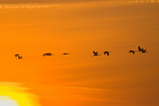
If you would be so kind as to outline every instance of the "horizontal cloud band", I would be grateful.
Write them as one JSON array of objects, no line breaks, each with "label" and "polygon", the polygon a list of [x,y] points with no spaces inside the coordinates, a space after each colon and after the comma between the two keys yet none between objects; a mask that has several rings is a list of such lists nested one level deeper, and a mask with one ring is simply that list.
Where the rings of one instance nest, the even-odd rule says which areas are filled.
[{"label": "horizontal cloud band", "polygon": [[80,2],[86,2],[99,1],[113,1],[111,0],[0,0],[0,3],[11,4],[15,4],[28,3],[67,3]]},{"label": "horizontal cloud band", "polygon": [[0,9],[28,9],[41,8],[49,8],[59,6],[59,4],[53,4],[55,5],[49,4],[51,5],[41,4],[20,4],[14,5],[16,4],[12,5],[0,4]]}]

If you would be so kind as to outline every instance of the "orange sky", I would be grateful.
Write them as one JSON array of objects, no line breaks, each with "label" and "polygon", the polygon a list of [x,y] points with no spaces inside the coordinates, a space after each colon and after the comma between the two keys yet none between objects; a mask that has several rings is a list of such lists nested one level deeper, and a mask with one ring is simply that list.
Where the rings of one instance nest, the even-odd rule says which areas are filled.
[{"label": "orange sky", "polygon": [[[0,45],[1,50],[0,55],[1,72],[0,77],[0,82],[12,82],[19,83],[28,88],[32,89],[32,92],[39,97],[39,103],[43,106],[112,106],[155,106],[159,105],[158,99],[159,97],[159,84],[158,86],[159,78],[158,66],[159,40],[158,32],[159,26],[159,17],[158,12],[159,4],[155,3],[133,3],[121,2],[84,2],[56,4],[6,4],[0,7],[0,36],[1,34]],[[136,50],[139,45],[147,49],[148,53],[144,54],[140,53],[133,55],[127,53],[131,49]],[[111,51],[110,57],[104,55],[97,57],[92,57],[93,53],[91,52],[94,50],[100,53],[106,50]],[[51,52],[55,54],[55,56],[49,57],[41,57],[44,52]],[[23,55],[25,59],[19,60],[13,56],[15,53],[19,53]],[[67,56],[60,55],[64,52],[68,52],[71,54]]]}]

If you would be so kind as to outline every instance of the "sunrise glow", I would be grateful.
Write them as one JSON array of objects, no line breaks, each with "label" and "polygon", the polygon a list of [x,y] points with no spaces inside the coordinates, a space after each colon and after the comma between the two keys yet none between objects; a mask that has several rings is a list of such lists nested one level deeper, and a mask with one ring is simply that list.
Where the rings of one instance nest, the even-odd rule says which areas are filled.
[{"label": "sunrise glow", "polygon": [[37,99],[35,98],[36,96],[31,93],[28,93],[26,88],[21,88],[23,87],[18,86],[18,84],[12,83],[0,83],[0,106],[41,106],[37,104],[39,103],[35,103],[38,101],[34,101]]},{"label": "sunrise glow", "polygon": [[0,106],[6,105],[9,106],[159,106],[159,55],[159,0],[0,0]]}]

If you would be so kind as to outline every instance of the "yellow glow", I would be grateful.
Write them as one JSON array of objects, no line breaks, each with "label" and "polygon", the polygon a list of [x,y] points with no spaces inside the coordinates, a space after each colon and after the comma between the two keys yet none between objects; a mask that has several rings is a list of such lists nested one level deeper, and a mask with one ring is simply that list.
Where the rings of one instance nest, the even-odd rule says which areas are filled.
[{"label": "yellow glow", "polygon": [[14,100],[9,97],[5,96],[0,96],[0,106],[19,106],[17,102],[17,101]]},{"label": "yellow glow", "polygon": [[35,98],[36,96],[30,93],[26,92],[27,89],[25,88],[19,87],[18,84],[12,83],[0,83],[0,106],[7,106],[5,105],[10,106],[40,106],[37,102],[36,98]]}]

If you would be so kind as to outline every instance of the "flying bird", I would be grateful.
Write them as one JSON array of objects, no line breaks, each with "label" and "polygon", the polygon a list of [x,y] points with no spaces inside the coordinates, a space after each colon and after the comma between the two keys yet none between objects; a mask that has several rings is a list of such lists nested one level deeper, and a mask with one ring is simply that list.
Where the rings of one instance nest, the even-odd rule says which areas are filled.
[{"label": "flying bird", "polygon": [[51,56],[55,54],[49,53],[44,53],[43,56]]},{"label": "flying bird", "polygon": [[145,48],[145,50],[144,50],[143,48],[142,53],[148,53]]},{"label": "flying bird", "polygon": [[130,50],[129,53],[131,53],[135,54],[135,51],[134,50]]},{"label": "flying bird", "polygon": [[18,57],[18,59],[24,59],[22,55],[21,57],[20,54],[15,54],[15,57]]},{"label": "flying bird", "polygon": [[94,51],[93,52],[94,55],[92,56],[99,56],[101,54],[97,54],[99,53]]},{"label": "flying bird", "polygon": [[104,56],[106,53],[108,57],[111,52],[107,51],[104,51]]},{"label": "flying bird", "polygon": [[147,49],[141,48],[139,45],[138,47],[138,51],[141,51],[143,53],[149,53],[145,50]]},{"label": "flying bird", "polygon": [[61,55],[69,55],[71,53],[64,53]]}]

